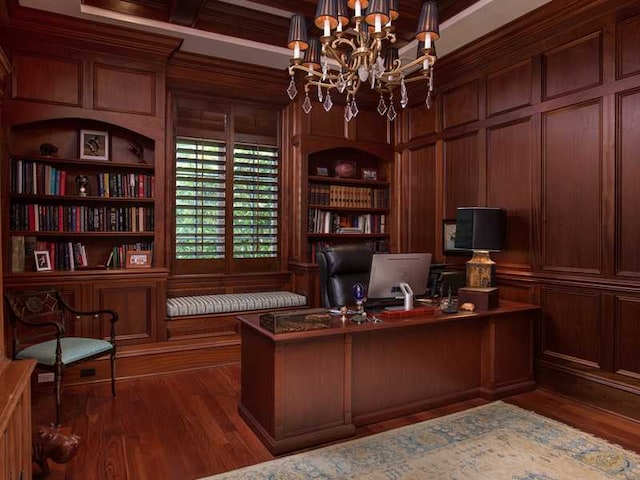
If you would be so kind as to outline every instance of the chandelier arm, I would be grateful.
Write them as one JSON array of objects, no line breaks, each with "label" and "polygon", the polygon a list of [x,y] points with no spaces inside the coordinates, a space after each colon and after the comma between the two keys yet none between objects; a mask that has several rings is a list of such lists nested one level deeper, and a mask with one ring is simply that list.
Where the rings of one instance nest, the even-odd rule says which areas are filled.
[{"label": "chandelier arm", "polygon": [[327,89],[328,90],[335,89],[337,88],[335,84],[331,83],[327,83],[322,81],[313,79],[309,79],[306,84],[305,87],[305,91],[309,90],[310,86],[314,86],[317,87],[318,85]]},{"label": "chandelier arm", "polygon": [[435,61],[432,56],[426,55],[424,55],[420,57],[401,67],[401,72],[413,67],[419,64],[422,64],[425,60],[429,59],[429,65],[434,65]]},{"label": "chandelier arm", "polygon": [[[324,76],[322,72],[314,69],[311,69],[302,65],[294,65],[288,68],[290,69],[299,70],[315,77],[322,77]],[[338,79],[338,75],[334,74],[327,74],[326,77],[327,78],[333,81]]]},{"label": "chandelier arm", "polygon": [[[412,83],[418,81],[423,81],[426,79],[428,79],[428,75],[423,75],[412,77],[406,77],[404,78],[405,84],[410,83]],[[402,80],[400,79],[398,80],[392,80],[384,81],[385,85],[395,86],[400,85]]]},{"label": "chandelier arm", "polygon": [[342,58],[342,55],[338,55],[338,53],[331,45],[327,45],[326,48],[332,59],[333,59],[339,63],[342,68],[347,69],[348,69],[348,65],[346,64]]},{"label": "chandelier arm", "polygon": [[356,44],[351,39],[344,37],[337,37],[332,43],[327,45],[328,48],[334,49],[338,46],[344,44],[348,45],[353,51],[357,48]]}]

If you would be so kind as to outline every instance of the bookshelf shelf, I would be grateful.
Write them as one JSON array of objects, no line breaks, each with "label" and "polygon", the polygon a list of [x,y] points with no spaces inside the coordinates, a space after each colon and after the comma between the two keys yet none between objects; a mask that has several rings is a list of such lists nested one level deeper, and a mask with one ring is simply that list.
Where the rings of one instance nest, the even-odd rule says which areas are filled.
[{"label": "bookshelf shelf", "polygon": [[[364,151],[352,148],[334,148],[313,153],[308,156],[308,170],[306,180],[306,237],[307,251],[306,260],[313,263],[318,249],[331,245],[346,243],[363,243],[369,245],[374,251],[385,252],[389,250],[388,216],[390,212],[389,201],[388,163],[384,160]],[[353,175],[348,178],[318,174],[338,172],[340,167],[336,168],[340,163],[348,163],[353,168],[347,169]]]},{"label": "bookshelf shelf", "polygon": [[[125,267],[127,250],[153,250],[156,238],[155,227],[156,214],[155,169],[155,141],[129,130],[103,123],[97,130],[106,131],[111,148],[108,159],[77,159],[78,132],[87,126],[77,119],[54,119],[43,124],[23,125],[12,130],[16,151],[11,153],[6,169],[8,177],[4,184],[9,213],[5,218],[10,258],[5,273],[18,274],[34,272],[33,251],[48,251],[52,270],[51,275],[62,277],[79,270],[104,270],[108,258],[110,270]],[[61,146],[58,156],[44,156],[32,153],[32,148],[43,142],[50,142]],[[139,157],[131,149],[132,143],[141,146],[142,152]],[[55,131],[55,140],[48,136]]]},{"label": "bookshelf shelf", "polygon": [[155,198],[137,197],[110,197],[88,196],[84,197],[76,195],[47,195],[21,194],[13,193],[8,197],[14,202],[27,203],[31,202],[48,203],[62,203],[66,204],[79,203],[84,204],[88,203],[107,204],[147,204],[154,205]]},{"label": "bookshelf shelf", "polygon": [[94,171],[102,169],[111,171],[125,169],[129,170],[153,172],[155,169],[153,164],[143,163],[136,163],[112,161],[101,161],[81,159],[39,156],[12,155],[13,160],[20,160],[28,162],[35,162],[63,167],[66,166]]},{"label": "bookshelf shelf", "polygon": [[88,237],[111,237],[115,238],[122,237],[153,237],[155,232],[151,231],[136,232],[126,231],[102,231],[98,232],[94,231],[88,232],[71,232],[49,231],[11,231],[10,236],[35,236],[45,238],[65,238]]}]

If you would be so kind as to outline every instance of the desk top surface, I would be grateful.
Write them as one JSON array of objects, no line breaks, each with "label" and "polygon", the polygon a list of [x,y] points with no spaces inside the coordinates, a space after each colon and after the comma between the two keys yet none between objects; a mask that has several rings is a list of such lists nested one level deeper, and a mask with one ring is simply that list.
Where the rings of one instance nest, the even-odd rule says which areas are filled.
[{"label": "desk top surface", "polygon": [[432,311],[422,310],[420,314],[403,315],[399,312],[395,312],[391,315],[380,315],[383,320],[379,323],[367,322],[359,324],[352,322],[348,319],[343,322],[339,314],[331,317],[331,324],[328,328],[324,328],[295,332],[274,333],[260,326],[260,318],[258,314],[243,315],[237,316],[244,328],[250,328],[275,341],[292,341],[320,337],[349,334],[395,328],[401,328],[419,325],[438,324],[484,318],[495,316],[501,316],[506,314],[539,310],[540,306],[509,301],[501,300],[498,308],[486,311],[470,312],[460,312],[453,314],[446,314],[434,308]]}]

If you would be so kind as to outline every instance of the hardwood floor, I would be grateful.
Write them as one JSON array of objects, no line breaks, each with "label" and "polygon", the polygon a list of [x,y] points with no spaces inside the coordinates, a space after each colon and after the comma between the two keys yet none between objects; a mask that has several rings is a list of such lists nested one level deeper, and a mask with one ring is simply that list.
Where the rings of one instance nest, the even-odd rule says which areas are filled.
[{"label": "hardwood floor", "polygon": [[[63,392],[63,432],[81,435],[82,441],[78,455],[67,465],[59,465],[49,462],[53,472],[46,478],[50,480],[101,480],[106,479],[149,480],[189,480],[269,460],[274,458],[258,440],[237,413],[240,379],[240,365],[234,365],[120,381],[117,386],[118,398],[112,399],[108,384],[65,388]],[[640,423],[599,410],[549,392],[538,390],[509,398],[509,402],[577,427],[630,449],[640,452]],[[459,411],[488,402],[477,399],[359,428],[356,435],[360,437]],[[54,411],[53,396],[49,390],[33,392],[34,427],[51,420]],[[34,465],[34,478],[41,478],[38,467]]]}]

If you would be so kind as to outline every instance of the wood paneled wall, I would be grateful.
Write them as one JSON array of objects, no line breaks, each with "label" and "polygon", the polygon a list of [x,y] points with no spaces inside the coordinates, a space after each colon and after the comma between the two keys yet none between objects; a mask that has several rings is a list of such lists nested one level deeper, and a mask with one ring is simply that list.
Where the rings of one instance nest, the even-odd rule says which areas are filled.
[{"label": "wood paneled wall", "polygon": [[[404,216],[406,234],[401,236],[401,250],[434,249],[437,257],[442,258],[441,219],[454,217],[457,207],[475,205],[505,207],[508,212],[507,249],[495,255],[502,297],[539,302],[544,313],[536,335],[537,379],[541,384],[640,419],[640,410],[631,406],[640,402],[640,362],[637,357],[640,340],[640,255],[637,243],[640,236],[640,169],[637,156],[640,140],[640,1],[602,1],[586,2],[553,2],[467,50],[442,58],[436,66],[437,102],[431,114],[420,104],[403,111],[396,133],[398,139],[396,173],[411,214]],[[462,260],[449,256],[449,262]]]}]

